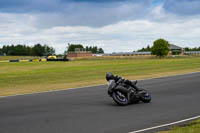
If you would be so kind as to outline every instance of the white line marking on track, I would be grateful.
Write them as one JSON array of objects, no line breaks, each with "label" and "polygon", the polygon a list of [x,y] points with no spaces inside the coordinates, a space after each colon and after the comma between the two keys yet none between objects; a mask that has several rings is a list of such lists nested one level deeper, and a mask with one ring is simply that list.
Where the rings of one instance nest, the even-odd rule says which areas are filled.
[{"label": "white line marking on track", "polygon": [[[18,94],[7,96],[0,96],[0,98],[12,97],[17,96],[29,95],[38,94],[47,93],[52,92],[63,91],[77,89],[86,88],[90,87],[93,87],[105,85],[107,84],[97,84],[99,85],[94,85],[81,87],[73,88],[69,88],[57,90],[46,91],[40,92],[29,93],[23,94]],[[192,72],[190,73],[180,74],[168,76],[162,76],[153,78],[139,79],[138,81],[146,80],[157,79],[162,78],[173,77],[187,75],[198,73],[200,73],[200,72]]]},{"label": "white line marking on track", "polygon": [[199,117],[200,119],[200,116],[195,116],[197,117],[194,117],[182,120],[170,123],[157,126],[152,127],[139,130],[131,132],[128,133],[139,133],[149,131],[151,130],[160,128],[174,125],[182,123],[189,121],[198,119]]}]

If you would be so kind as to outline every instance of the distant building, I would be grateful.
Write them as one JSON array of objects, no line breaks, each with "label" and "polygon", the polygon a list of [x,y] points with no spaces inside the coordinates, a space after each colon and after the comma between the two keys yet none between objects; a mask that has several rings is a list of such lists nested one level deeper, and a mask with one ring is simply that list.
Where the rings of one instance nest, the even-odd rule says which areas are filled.
[{"label": "distant building", "polygon": [[180,53],[184,54],[183,50],[184,49],[176,45],[172,44],[170,44],[169,48],[170,50],[169,54],[175,55],[182,54]]},{"label": "distant building", "polygon": [[92,56],[100,57],[105,55],[103,54],[92,54]]},{"label": "distant building", "polygon": [[111,54],[104,54],[104,56],[129,56],[142,55],[151,55],[151,52],[115,52]]},{"label": "distant building", "polygon": [[78,52],[69,52],[67,55],[67,57],[89,57],[93,55],[90,51],[80,51]]}]

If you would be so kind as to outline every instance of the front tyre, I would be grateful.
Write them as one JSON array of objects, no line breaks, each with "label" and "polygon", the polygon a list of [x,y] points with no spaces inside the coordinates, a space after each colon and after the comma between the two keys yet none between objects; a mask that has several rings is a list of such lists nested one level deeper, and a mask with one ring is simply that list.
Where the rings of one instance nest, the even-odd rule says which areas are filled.
[{"label": "front tyre", "polygon": [[141,101],[145,103],[149,103],[151,100],[151,95],[148,91],[144,90],[142,90],[141,95]]},{"label": "front tyre", "polygon": [[128,100],[126,94],[123,93],[119,91],[115,91],[114,93],[113,91],[112,97],[115,102],[119,105],[123,106],[128,105]]}]

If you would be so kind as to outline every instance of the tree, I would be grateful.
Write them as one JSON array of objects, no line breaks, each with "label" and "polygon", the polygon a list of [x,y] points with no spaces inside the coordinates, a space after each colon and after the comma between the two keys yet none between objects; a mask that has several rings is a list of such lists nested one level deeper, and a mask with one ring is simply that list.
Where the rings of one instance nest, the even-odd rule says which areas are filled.
[{"label": "tree", "polygon": [[32,55],[35,56],[43,56],[44,52],[44,49],[41,44],[37,44],[33,46],[35,47],[32,48]]},{"label": "tree", "polygon": [[148,44],[147,48],[142,47],[144,48],[138,50],[138,52],[147,52],[151,51],[151,49],[149,45]]},{"label": "tree", "polygon": [[83,45],[81,44],[70,44],[68,43],[67,51],[64,52],[65,55],[67,52],[75,52],[77,48],[81,50],[88,51],[89,51],[95,54],[100,53],[104,53],[104,50],[101,48],[96,47],[98,46],[89,46],[83,47]]},{"label": "tree", "polygon": [[0,55],[3,55],[3,51],[0,47]]},{"label": "tree", "polygon": [[167,41],[163,39],[159,39],[155,41],[154,42],[153,47],[151,49],[151,54],[154,55],[155,55],[161,58],[162,57],[166,56],[168,53],[170,49],[169,50],[169,45],[168,41]]},{"label": "tree", "polygon": [[27,47],[24,45],[17,44],[19,45],[15,46],[12,46],[12,50],[10,54],[11,55],[18,55],[19,56],[24,55],[28,55]]},{"label": "tree", "polygon": [[87,45],[85,49],[87,51],[89,51],[89,47]]},{"label": "tree", "polygon": [[2,49],[3,53],[7,55],[8,55],[9,51],[9,46],[4,45]]},{"label": "tree", "polygon": [[98,53],[97,48],[97,46],[94,46],[92,49],[92,53]]},{"label": "tree", "polygon": [[43,55],[47,56],[52,55],[56,54],[55,53],[55,51],[53,47],[50,47],[47,45],[42,46],[44,47],[44,51]]},{"label": "tree", "polygon": [[35,45],[34,46],[31,51],[31,55],[38,56],[43,56],[54,55],[55,53],[55,51],[53,47],[50,47],[46,45],[37,44]]},{"label": "tree", "polygon": [[99,48],[98,52],[103,54],[104,52],[105,51],[101,48]]},{"label": "tree", "polygon": [[92,47],[91,45],[88,49],[88,51],[92,51]]},{"label": "tree", "polygon": [[190,48],[186,47],[185,50],[186,51],[190,51]]},{"label": "tree", "polygon": [[187,47],[183,49],[186,51],[200,51],[200,47],[189,48]]},{"label": "tree", "polygon": [[67,53],[68,52],[76,52],[74,51],[78,48],[79,49],[84,49],[83,45],[79,44],[70,44],[68,43]]}]

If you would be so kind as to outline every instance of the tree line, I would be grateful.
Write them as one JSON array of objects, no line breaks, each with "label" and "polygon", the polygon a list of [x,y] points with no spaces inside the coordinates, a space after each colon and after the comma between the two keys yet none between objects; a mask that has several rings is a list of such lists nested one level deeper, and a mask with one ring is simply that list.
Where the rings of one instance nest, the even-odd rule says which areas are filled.
[{"label": "tree line", "polygon": [[[33,46],[29,46],[20,44],[16,45],[5,45],[1,48],[0,49],[0,55],[5,55],[10,56],[8,55],[15,56],[44,56],[55,55],[55,49],[52,47],[50,47],[47,45],[46,44],[44,45],[38,43]],[[69,52],[82,51],[90,51],[90,52],[95,54],[100,53],[104,53],[104,50],[101,48],[96,47],[98,46],[87,46],[85,47],[81,44],[69,44],[68,42],[67,50],[63,53],[66,54]]]},{"label": "tree line", "polygon": [[5,45],[1,48],[0,49],[0,55],[9,55],[14,56],[12,55],[19,56],[43,56],[54,55],[55,53],[55,49],[53,47],[49,47],[48,45],[35,44],[34,46],[28,46],[19,44],[17,45]]},{"label": "tree line", "polygon": [[148,45],[145,49],[143,46],[143,48],[138,50],[137,52],[147,52],[151,51],[151,47]]},{"label": "tree line", "polygon": [[186,51],[200,51],[200,47],[196,47],[192,48],[187,47],[183,49]]},{"label": "tree line", "polygon": [[85,47],[81,44],[70,44],[69,42],[67,49],[68,50],[64,52],[68,52],[83,51],[89,51],[95,54],[102,53],[104,53],[104,50],[101,48],[96,47],[98,46],[87,46]]}]

